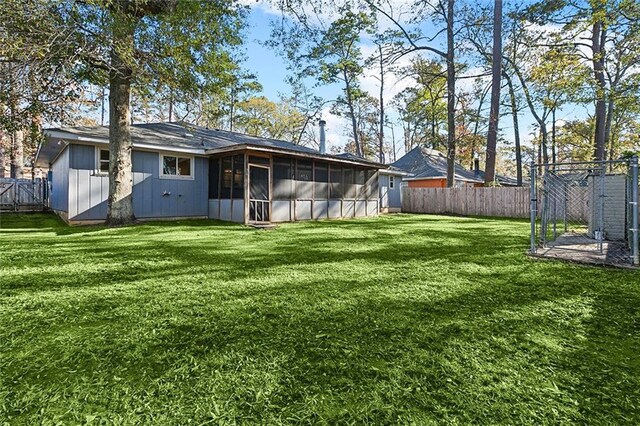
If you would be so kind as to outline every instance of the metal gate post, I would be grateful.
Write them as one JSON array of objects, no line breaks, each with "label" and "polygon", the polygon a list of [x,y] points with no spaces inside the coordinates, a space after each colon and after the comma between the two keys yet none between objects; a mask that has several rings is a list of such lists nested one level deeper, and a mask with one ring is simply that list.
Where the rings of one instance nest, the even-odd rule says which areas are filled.
[{"label": "metal gate post", "polygon": [[638,214],[638,158],[635,154],[631,159],[630,164],[632,177],[631,182],[631,196],[632,226],[632,245],[631,243],[632,251],[632,259],[633,265],[639,265],[640,263],[639,247]]},{"label": "metal gate post", "polygon": [[537,210],[536,187],[536,177],[535,164],[533,161],[530,166],[530,218],[531,224],[530,249],[530,253],[536,254],[536,224]]},{"label": "metal gate post", "polygon": [[604,218],[605,190],[606,164],[602,163],[599,171],[600,179],[599,177],[600,184],[598,198],[598,215],[597,213],[598,220],[598,224],[596,229],[600,231],[596,234],[597,246],[599,253],[603,253],[603,243],[605,230]]}]

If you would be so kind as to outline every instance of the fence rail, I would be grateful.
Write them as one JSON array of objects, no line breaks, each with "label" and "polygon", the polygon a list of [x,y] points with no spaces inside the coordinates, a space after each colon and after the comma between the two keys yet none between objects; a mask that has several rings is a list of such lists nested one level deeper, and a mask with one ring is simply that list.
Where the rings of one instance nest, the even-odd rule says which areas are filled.
[{"label": "fence rail", "polygon": [[479,216],[487,216],[521,218],[528,218],[530,214],[530,189],[526,187],[486,187],[474,188],[470,187],[460,188],[414,188],[404,187],[403,192],[402,211],[413,213],[446,214],[453,214]]},{"label": "fence rail", "polygon": [[34,181],[18,179],[0,178],[0,211],[40,211],[44,210],[46,202],[46,188],[47,184],[45,180],[38,179]]}]

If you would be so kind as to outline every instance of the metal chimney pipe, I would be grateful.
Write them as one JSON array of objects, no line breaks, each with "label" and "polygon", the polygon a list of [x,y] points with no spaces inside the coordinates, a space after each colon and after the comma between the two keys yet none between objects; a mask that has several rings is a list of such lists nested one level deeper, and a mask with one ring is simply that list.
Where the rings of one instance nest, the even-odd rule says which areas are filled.
[{"label": "metal chimney pipe", "polygon": [[479,170],[480,168],[479,163],[480,165],[480,160],[477,158],[475,158],[474,161],[474,173],[477,175],[479,175]]},{"label": "metal chimney pipe", "polygon": [[320,137],[320,143],[319,150],[321,154],[325,154],[326,152],[326,140],[325,129],[326,121],[321,119],[320,121],[319,119]]}]

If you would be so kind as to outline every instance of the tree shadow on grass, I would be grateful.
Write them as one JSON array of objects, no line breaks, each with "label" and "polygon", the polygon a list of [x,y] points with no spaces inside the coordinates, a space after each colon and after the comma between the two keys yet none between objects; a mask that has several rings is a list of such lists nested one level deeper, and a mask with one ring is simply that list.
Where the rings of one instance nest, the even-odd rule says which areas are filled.
[{"label": "tree shadow on grass", "polygon": [[[517,418],[525,422],[587,421],[594,419],[620,420],[625,406],[617,397],[628,388],[616,382],[617,372],[609,372],[612,380],[599,385],[602,392],[608,392],[611,411],[581,411],[583,385],[595,363],[584,351],[599,348],[591,340],[588,317],[570,309],[591,299],[595,284],[559,288],[552,276],[541,278],[524,266],[489,283],[455,288],[445,297],[401,294],[391,295],[382,283],[354,286],[350,280],[340,280],[318,286],[313,283],[270,285],[212,305],[205,300],[182,301],[186,309],[165,311],[166,300],[146,314],[152,317],[143,327],[155,335],[134,335],[126,318],[114,319],[110,332],[100,331],[100,342],[79,334],[77,346],[59,347],[49,355],[60,372],[43,378],[45,385],[81,383],[81,379],[101,370],[109,386],[123,387],[142,399],[145,391],[156,389],[156,398],[169,405],[202,400],[204,393],[234,406],[239,418],[270,422],[281,414],[301,410],[303,414],[332,422],[351,421],[391,422],[403,415],[418,421],[509,422]],[[555,336],[560,343],[557,349],[535,340],[531,335]],[[246,396],[263,391],[270,404],[253,404]],[[614,328],[603,333],[611,338],[622,312],[617,312],[604,321]],[[590,306],[611,315],[610,301],[601,299]],[[167,388],[180,392],[180,402],[167,400]],[[21,371],[26,385],[36,379],[27,367]],[[127,410],[118,399],[109,405],[110,410]],[[272,384],[257,379],[268,373],[277,378]],[[587,324],[586,341],[576,334]],[[152,399],[145,410],[153,410],[158,401]],[[345,408],[334,412],[331,400]],[[75,362],[87,358],[94,360],[89,365]],[[58,342],[53,336],[42,341]],[[59,373],[73,368],[74,374]],[[120,378],[121,382],[113,381],[111,374]],[[178,374],[180,382],[170,381]],[[370,407],[371,400],[381,404]]]},{"label": "tree shadow on grass", "polygon": [[[2,333],[7,343],[2,374],[12,386],[6,397],[8,412],[46,413],[62,413],[61,421],[82,419],[93,410],[81,401],[88,392],[108,419],[118,413],[151,422],[155,412],[171,412],[175,423],[191,419],[205,421],[216,406],[222,406],[221,421],[275,423],[302,417],[310,422],[424,423],[429,422],[488,423],[631,422],[638,419],[632,408],[640,370],[636,360],[639,297],[634,273],[529,261],[520,251],[522,235],[475,236],[466,229],[413,229],[422,239],[410,236],[379,239],[380,235],[398,228],[372,223],[367,226],[345,222],[293,225],[268,233],[247,230],[220,244],[206,239],[227,234],[202,226],[204,241],[175,241],[162,236],[174,226],[139,228],[135,236],[118,229],[113,234],[132,241],[130,246],[110,247],[110,237],[93,235],[65,242],[52,262],[104,263],[104,270],[84,270],[81,283],[73,273],[42,271],[25,272],[19,283],[5,282],[2,291],[30,309],[4,311],[16,322],[25,321]],[[38,298],[37,291],[69,290],[61,301]],[[405,222],[407,227],[424,228],[424,222],[412,217]],[[471,220],[466,226],[488,230]],[[74,287],[97,291],[73,293]],[[422,234],[437,233],[439,239],[430,239]]]}]

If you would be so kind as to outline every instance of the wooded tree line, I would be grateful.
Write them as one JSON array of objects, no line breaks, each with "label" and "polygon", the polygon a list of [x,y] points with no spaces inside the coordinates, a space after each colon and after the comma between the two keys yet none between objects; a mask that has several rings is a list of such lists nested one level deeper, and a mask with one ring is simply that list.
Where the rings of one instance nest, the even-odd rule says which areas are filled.
[{"label": "wooded tree line", "polygon": [[[403,5],[389,0],[272,0],[283,16],[273,21],[271,39],[265,44],[281,55],[288,65],[290,92],[273,101],[263,96],[257,78],[243,69],[242,44],[246,37],[247,7],[222,0],[138,0],[50,1],[4,0],[0,5],[0,162],[10,161],[13,176],[20,176],[24,163],[30,164],[42,136],[42,124],[68,125],[109,123],[111,144],[109,217],[112,224],[131,222],[130,123],[150,121],[180,121],[317,146],[314,124],[325,107],[349,123],[344,148],[354,154],[386,162],[393,161],[397,152],[421,145],[444,151],[449,161],[447,184],[454,185],[453,165],[458,162],[471,167],[474,158],[485,158],[487,184],[492,184],[495,170],[516,174],[519,184],[523,181],[523,164],[529,161],[546,162],[594,159],[615,159],[629,151],[637,151],[640,126],[640,70],[639,37],[640,7],[635,0],[568,0],[532,2],[526,6],[496,0],[486,8],[466,0],[414,0]],[[531,116],[535,122],[533,147],[520,143],[527,129],[521,123],[523,116]],[[328,85],[341,88],[339,96],[329,99],[318,95]],[[366,78],[374,78],[380,91],[372,94],[362,87]],[[390,99],[384,97],[392,83],[406,87]]]}]

